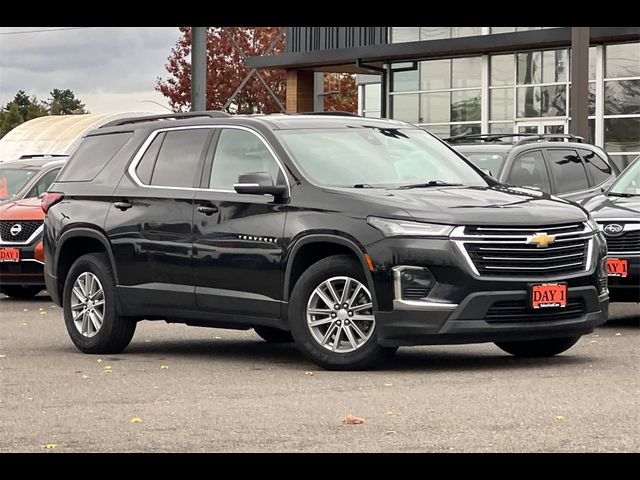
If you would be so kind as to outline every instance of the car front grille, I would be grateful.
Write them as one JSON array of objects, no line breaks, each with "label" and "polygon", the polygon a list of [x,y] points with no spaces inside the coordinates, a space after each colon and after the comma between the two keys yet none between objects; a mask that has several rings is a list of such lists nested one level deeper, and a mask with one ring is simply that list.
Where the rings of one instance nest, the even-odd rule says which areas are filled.
[{"label": "car front grille", "polygon": [[560,308],[536,309],[529,308],[526,300],[515,300],[499,301],[495,303],[490,307],[485,316],[485,320],[492,323],[505,322],[521,322],[554,321],[567,320],[580,317],[586,313],[585,303],[583,299],[569,300],[566,307]]},{"label": "car front grille", "polygon": [[[21,243],[26,242],[39,227],[43,225],[43,220],[31,221],[24,221],[16,220],[14,221],[0,221],[0,240],[5,243]],[[20,225],[21,231],[15,235],[10,232],[15,225]]]},{"label": "car front grille", "polygon": [[640,230],[625,232],[622,236],[612,237],[605,236],[607,241],[608,253],[613,255],[627,253],[625,254],[633,253],[637,254],[640,253]]},{"label": "car front grille", "polygon": [[[465,227],[460,237],[452,236],[463,250],[479,275],[490,277],[533,277],[538,278],[555,277],[584,271],[588,268],[592,234],[583,223],[576,224],[510,228],[500,227]],[[528,238],[540,233],[555,236],[555,241],[544,248],[528,242]]]}]

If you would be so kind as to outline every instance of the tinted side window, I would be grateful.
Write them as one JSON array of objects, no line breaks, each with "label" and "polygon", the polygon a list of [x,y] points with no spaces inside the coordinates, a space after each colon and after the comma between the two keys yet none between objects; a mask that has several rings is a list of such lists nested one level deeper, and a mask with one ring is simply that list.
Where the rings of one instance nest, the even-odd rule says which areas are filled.
[{"label": "tinted side window", "polygon": [[48,190],[49,186],[51,185],[58,175],[62,167],[56,168],[50,170],[43,175],[30,190],[26,196],[26,198],[37,197]]},{"label": "tinted side window", "polygon": [[61,181],[90,181],[94,179],[99,172],[116,154],[127,142],[132,136],[133,132],[124,132],[120,133],[97,135],[89,136],[83,139],[78,148],[70,158],[65,167],[58,180]]},{"label": "tinted side window", "polygon": [[599,185],[609,179],[612,174],[612,170],[609,164],[606,163],[596,152],[588,150],[580,150],[581,153],[587,169],[590,173],[594,181],[594,185]]},{"label": "tinted side window", "polygon": [[533,186],[538,188],[545,192],[550,192],[550,184],[548,174],[542,154],[539,150],[525,152],[519,155],[512,164],[510,172],[507,179],[507,183],[518,186]]},{"label": "tinted side window", "polygon": [[561,194],[586,189],[589,187],[586,172],[582,162],[575,150],[563,149],[550,149],[545,151],[549,159],[551,169],[551,173],[554,177],[557,189],[557,193]]},{"label": "tinted side window", "polygon": [[231,129],[222,129],[214,156],[209,188],[223,190],[233,190],[233,184],[238,182],[238,175],[255,172],[266,172],[270,174],[276,184],[284,182],[277,163],[265,145],[257,135],[243,130]]},{"label": "tinted side window", "polygon": [[151,178],[151,185],[181,187],[192,187],[194,183],[204,148],[212,129],[192,129],[167,132],[159,152]]},{"label": "tinted side window", "polygon": [[141,182],[148,185],[151,181],[153,171],[159,151],[164,139],[165,133],[161,133],[154,138],[154,139],[147,149],[136,168],[136,173]]}]

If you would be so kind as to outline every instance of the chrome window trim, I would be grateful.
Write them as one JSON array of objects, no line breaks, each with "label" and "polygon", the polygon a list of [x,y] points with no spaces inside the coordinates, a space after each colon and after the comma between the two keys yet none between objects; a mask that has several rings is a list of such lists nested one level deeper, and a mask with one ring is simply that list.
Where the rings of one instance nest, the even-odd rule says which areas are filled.
[{"label": "chrome window trim", "polygon": [[168,127],[155,130],[151,132],[134,156],[127,170],[129,176],[137,186],[144,188],[157,189],[166,189],[186,191],[195,191],[212,192],[231,193],[237,195],[241,195],[234,190],[220,189],[215,189],[196,187],[181,187],[171,186],[149,185],[142,183],[136,173],[136,169],[142,158],[155,138],[161,133],[171,131],[198,129],[224,129],[228,128],[247,131],[257,136],[265,146],[276,162],[285,179],[289,197],[291,193],[291,188],[288,176],[281,160],[276,154],[264,137],[260,133],[253,129],[248,127],[236,125],[195,125],[191,126]]},{"label": "chrome window trim", "polygon": [[[43,232],[44,224],[43,224],[38,227],[26,241],[22,242],[13,242],[4,240],[0,237],[0,245],[26,245],[31,243],[37,236]],[[20,223],[21,220],[16,220],[15,219],[15,223]],[[4,221],[11,222],[11,220],[2,220]],[[31,220],[22,220],[23,221],[33,221]]]}]

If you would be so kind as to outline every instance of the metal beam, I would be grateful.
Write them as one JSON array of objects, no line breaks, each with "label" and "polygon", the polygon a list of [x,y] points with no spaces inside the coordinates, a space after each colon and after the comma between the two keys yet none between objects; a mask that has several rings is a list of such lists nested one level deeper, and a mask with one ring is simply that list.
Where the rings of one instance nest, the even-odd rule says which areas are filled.
[{"label": "metal beam", "polygon": [[570,112],[570,133],[580,136],[586,139],[589,133],[588,122],[588,99],[589,63],[589,40],[590,34],[589,27],[572,27],[571,62]]},{"label": "metal beam", "polygon": [[192,27],[191,52],[191,111],[206,111],[206,31],[207,27]]}]

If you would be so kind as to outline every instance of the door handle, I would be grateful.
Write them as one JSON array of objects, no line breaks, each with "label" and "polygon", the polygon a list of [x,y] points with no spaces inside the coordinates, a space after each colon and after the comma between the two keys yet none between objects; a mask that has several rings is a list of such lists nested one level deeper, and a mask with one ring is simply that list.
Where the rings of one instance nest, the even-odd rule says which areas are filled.
[{"label": "door handle", "polygon": [[218,212],[218,208],[214,206],[200,206],[196,208],[198,212],[203,213],[208,216],[212,215],[214,213]]},{"label": "door handle", "polygon": [[132,207],[133,206],[130,202],[126,201],[118,201],[113,203],[114,207],[122,211],[124,211]]}]

